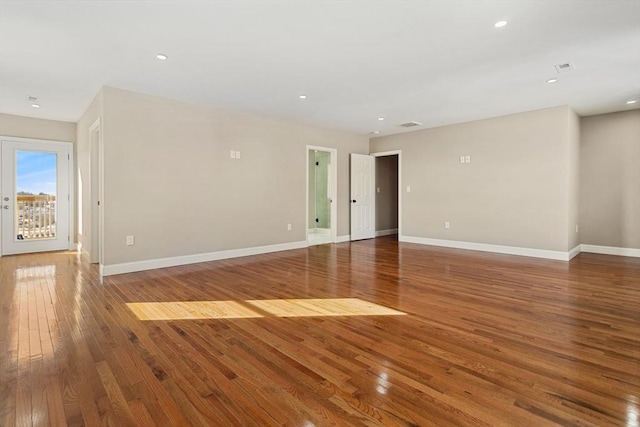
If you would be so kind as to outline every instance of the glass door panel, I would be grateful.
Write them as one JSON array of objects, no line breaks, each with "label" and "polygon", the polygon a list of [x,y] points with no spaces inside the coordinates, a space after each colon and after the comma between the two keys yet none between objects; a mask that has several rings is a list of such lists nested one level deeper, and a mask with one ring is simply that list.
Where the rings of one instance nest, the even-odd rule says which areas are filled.
[{"label": "glass door panel", "polygon": [[17,193],[15,198],[16,208],[15,234],[17,240],[56,238],[56,229],[57,157],[57,153],[33,151],[16,151],[16,184]]},{"label": "glass door panel", "polygon": [[71,143],[46,142],[27,140],[1,139],[1,174],[2,182],[0,188],[2,200],[1,218],[2,254],[14,254],[68,249],[70,240],[69,228],[70,224],[70,159]]}]

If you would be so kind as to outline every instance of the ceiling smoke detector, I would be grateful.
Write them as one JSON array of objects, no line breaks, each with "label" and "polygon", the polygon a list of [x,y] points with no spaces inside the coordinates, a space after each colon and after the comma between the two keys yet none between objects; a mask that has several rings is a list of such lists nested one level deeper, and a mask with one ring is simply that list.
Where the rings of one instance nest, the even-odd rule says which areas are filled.
[{"label": "ceiling smoke detector", "polygon": [[422,126],[422,123],[414,121],[411,121],[407,122],[398,124],[398,126],[406,128],[409,128],[418,126]]},{"label": "ceiling smoke detector", "polygon": [[554,65],[555,70],[556,68],[557,73],[562,73],[569,72],[575,70],[575,65],[571,62],[567,62],[563,63]]}]

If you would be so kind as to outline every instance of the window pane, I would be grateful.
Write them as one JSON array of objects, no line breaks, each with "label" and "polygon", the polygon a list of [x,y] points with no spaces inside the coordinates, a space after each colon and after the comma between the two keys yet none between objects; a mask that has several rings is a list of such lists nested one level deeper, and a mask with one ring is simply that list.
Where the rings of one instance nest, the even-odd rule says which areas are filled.
[{"label": "window pane", "polygon": [[49,152],[16,151],[16,187],[17,191],[16,200],[17,204],[16,217],[16,235],[18,240],[29,240],[56,237],[56,200],[57,154]]}]

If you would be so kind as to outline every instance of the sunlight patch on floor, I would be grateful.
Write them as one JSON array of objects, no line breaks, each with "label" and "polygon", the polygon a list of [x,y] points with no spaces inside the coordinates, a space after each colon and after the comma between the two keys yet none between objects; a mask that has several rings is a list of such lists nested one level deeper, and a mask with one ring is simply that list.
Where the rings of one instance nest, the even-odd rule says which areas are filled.
[{"label": "sunlight patch on floor", "polygon": [[169,320],[192,319],[231,319],[273,317],[305,317],[370,316],[406,315],[406,313],[356,298],[331,298],[327,299],[284,299],[262,300],[228,301],[189,301],[167,302],[143,302],[126,304],[140,320]]}]

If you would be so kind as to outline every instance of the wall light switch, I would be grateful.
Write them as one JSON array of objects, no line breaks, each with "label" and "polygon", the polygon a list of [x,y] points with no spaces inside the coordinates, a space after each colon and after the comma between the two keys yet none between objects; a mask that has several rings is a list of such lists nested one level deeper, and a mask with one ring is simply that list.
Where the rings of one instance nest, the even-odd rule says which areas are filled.
[{"label": "wall light switch", "polygon": [[464,164],[465,162],[465,156],[460,156],[459,160],[461,164]]},{"label": "wall light switch", "polygon": [[288,224],[287,226],[287,230],[290,231],[292,230],[292,224]]},{"label": "wall light switch", "polygon": [[444,224],[444,228],[446,229],[450,229],[450,223],[449,221],[445,221]]},{"label": "wall light switch", "polygon": [[406,192],[409,193],[411,192],[411,187],[409,186],[406,187]]},{"label": "wall light switch", "polygon": [[236,157],[236,151],[232,150],[231,152],[230,150],[230,157],[231,159],[235,159]]},{"label": "wall light switch", "polygon": [[241,153],[240,151],[236,151],[235,153],[236,159],[240,159],[241,157]]},{"label": "wall light switch", "polygon": [[465,163],[470,163],[471,161],[471,156],[465,156]]}]

